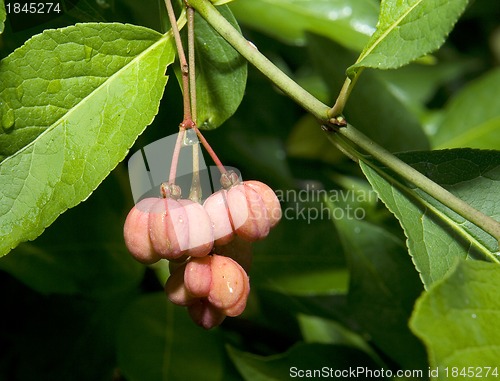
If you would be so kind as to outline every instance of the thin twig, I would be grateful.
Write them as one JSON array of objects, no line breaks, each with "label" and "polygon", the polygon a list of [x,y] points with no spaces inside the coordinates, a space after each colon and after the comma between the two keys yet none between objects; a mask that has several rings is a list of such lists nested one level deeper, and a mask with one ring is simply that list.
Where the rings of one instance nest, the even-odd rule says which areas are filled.
[{"label": "thin twig", "polygon": [[183,99],[184,109],[184,119],[181,126],[185,128],[190,128],[192,123],[192,119],[190,99],[189,92],[189,67],[184,51],[179,30],[177,26],[177,22],[176,18],[171,1],[172,0],[165,0],[167,11],[171,25],[178,53],[179,61],[181,70],[182,78]]}]

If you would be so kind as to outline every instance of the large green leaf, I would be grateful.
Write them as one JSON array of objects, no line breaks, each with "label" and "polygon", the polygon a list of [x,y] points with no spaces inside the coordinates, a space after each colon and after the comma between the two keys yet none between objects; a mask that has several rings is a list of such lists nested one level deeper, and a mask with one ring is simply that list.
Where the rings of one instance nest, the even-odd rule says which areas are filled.
[{"label": "large green leaf", "polygon": [[[376,344],[381,349],[404,369],[416,369],[425,365],[425,358],[423,348],[409,330],[407,324],[415,301],[422,290],[422,286],[408,256],[403,240],[379,226],[362,219],[366,212],[349,199],[343,206],[340,202],[329,204],[332,210],[344,210],[342,217],[334,220],[350,269],[350,281],[348,297],[348,308],[350,317],[355,319],[364,336],[369,336]],[[389,331],[384,328],[388,326],[392,327]]]},{"label": "large green leaf", "polygon": [[[384,168],[384,177],[366,163],[362,163],[361,167],[370,182],[389,209],[399,220],[408,239],[407,243],[415,265],[421,276],[424,285],[428,287],[445,275],[459,258],[493,258],[498,249],[498,242],[488,234],[423,192],[403,182]],[[498,190],[500,182],[500,152],[465,149],[412,153],[400,155],[401,159],[414,167],[425,175],[477,209],[497,220],[500,220],[500,194]]]},{"label": "large green leaf", "polygon": [[145,267],[133,259],[125,247],[123,236],[123,222],[130,203],[126,202],[129,198],[130,189],[120,189],[119,184],[127,184],[128,177],[124,164],[120,164],[103,182],[85,203],[69,210],[61,216],[35,241],[21,244],[13,250],[12,254],[0,258],[0,269],[4,270],[38,292],[44,294],[76,294],[99,299],[110,298],[121,292],[125,292],[137,288],[143,278]]},{"label": "large green leaf", "polygon": [[467,5],[468,0],[382,0],[379,19],[376,30],[362,52],[355,64],[348,69],[348,75],[352,76],[361,68],[368,67],[382,69],[397,68],[435,50],[440,47]]},{"label": "large green leaf", "polygon": [[[417,302],[410,324],[411,328],[423,341],[427,347],[430,365],[434,372],[432,380],[441,380],[479,378],[491,380],[495,379],[499,376],[498,361],[500,354],[500,331],[498,327],[498,321],[500,314],[500,300],[497,293],[500,288],[500,274],[498,265],[479,261],[459,261],[447,277],[433,285]],[[453,367],[457,367],[458,374],[452,375]],[[466,374],[460,373],[464,369]]]},{"label": "large green leaf", "polygon": [[2,356],[0,356],[0,379],[26,381],[30,380],[45,381],[63,380],[82,381],[108,381],[113,379],[113,375],[116,371],[115,345],[116,323],[132,295],[125,293],[100,300],[64,295],[53,295],[49,297],[38,294],[13,279],[2,274],[0,280],[3,291],[0,338],[2,345]]},{"label": "large green leaf", "polygon": [[79,24],[68,28],[47,31],[34,37],[0,63],[0,92],[2,129],[0,133],[0,212],[0,255],[4,255],[20,242],[34,239],[64,211],[86,199],[125,155],[137,137],[154,118],[166,83],[165,68],[174,58],[170,35],[162,35],[146,28],[120,24]]},{"label": "large green leaf", "polygon": [[[278,197],[282,201],[283,219],[271,232],[267,239],[255,244],[251,276],[253,285],[260,288],[270,289],[293,295],[315,294],[332,292],[341,293],[346,291],[349,278],[345,268],[342,250],[336,237],[331,231],[330,216],[327,206],[319,202],[318,193],[295,190],[285,191],[277,190]],[[299,202],[298,197],[302,200],[316,198],[315,202]]]},{"label": "large green leaf", "polygon": [[5,21],[6,19],[6,12],[4,2],[4,0],[0,0],[0,34],[3,33]]},{"label": "large green leaf", "polygon": [[500,69],[498,68],[489,72],[466,87],[446,106],[443,117],[435,135],[432,140],[436,148],[450,148],[467,147],[488,149],[498,149],[500,145],[500,99],[497,95],[500,87]]},{"label": "large green leaf", "polygon": [[217,330],[211,331],[206,331],[194,324],[188,316],[186,309],[169,303],[164,293],[155,293],[138,298],[128,307],[119,323],[117,339],[117,352],[118,366],[129,381],[151,381],[170,380],[174,381],[191,380],[223,381],[229,379],[225,377],[224,360],[224,350],[220,334]]},{"label": "large green leaf", "polygon": [[340,345],[344,345],[358,349],[370,355],[372,359],[382,366],[386,365],[385,364],[365,340],[362,336],[352,331],[335,321],[315,316],[300,314],[299,313],[298,318],[302,335],[306,343],[316,343]]},{"label": "large green leaf", "polygon": [[307,0],[238,0],[231,4],[231,8],[240,22],[286,42],[301,45],[305,43],[305,32],[310,31],[331,38],[346,47],[360,51],[364,46],[375,29],[379,6],[376,0],[317,0],[313,1]]},{"label": "large green leaf", "polygon": [[[399,151],[427,149],[429,145],[428,140],[422,129],[418,120],[393,93],[389,84],[379,77],[377,72],[366,72],[363,81],[358,82],[344,111],[347,120],[366,134],[372,139],[390,151]],[[308,35],[309,48],[314,62],[335,97],[345,81],[345,68],[355,59],[355,55],[350,51],[329,40],[319,36]]]},{"label": "large green leaf", "polygon": [[[218,127],[234,113],[240,104],[244,95],[247,77],[247,61],[209,25],[205,19],[196,12],[195,17],[196,79],[197,107],[197,123],[200,129],[213,129]],[[239,30],[238,24],[227,6],[222,6],[217,9],[235,28]]]},{"label": "large green leaf", "polygon": [[[365,372],[370,369],[377,369],[375,363],[363,352],[347,346],[338,346],[313,343],[309,344],[299,343],[286,352],[281,354],[270,356],[260,356],[238,350],[232,347],[228,347],[229,355],[246,381],[279,381],[294,378],[322,378],[349,379],[349,368],[357,369],[357,375],[362,378],[366,376]],[[348,373],[339,374],[334,371],[339,372],[343,371]],[[312,373],[316,370],[315,377]]]},{"label": "large green leaf", "polygon": [[[442,59],[431,65],[425,65],[416,62],[400,68],[397,70],[389,70],[377,71],[378,77],[386,83],[396,97],[420,118],[424,120],[428,112],[427,105],[435,95],[438,89],[460,76],[473,65],[472,61],[461,60],[454,57],[448,60]],[[360,81],[359,86],[364,82]]]}]

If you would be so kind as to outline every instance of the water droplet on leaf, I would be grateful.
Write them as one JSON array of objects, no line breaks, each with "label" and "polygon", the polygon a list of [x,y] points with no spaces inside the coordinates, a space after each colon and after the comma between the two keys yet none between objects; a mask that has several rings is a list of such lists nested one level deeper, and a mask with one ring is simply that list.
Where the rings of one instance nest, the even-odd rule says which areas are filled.
[{"label": "water droplet on leaf", "polygon": [[23,97],[24,93],[24,89],[22,85],[21,85],[16,88],[16,95],[18,99],[19,100],[21,101]]},{"label": "water droplet on leaf", "polygon": [[47,92],[50,94],[52,94],[56,93],[60,91],[62,87],[61,85],[61,81],[57,79],[55,80],[51,80],[47,88]]},{"label": "water droplet on leaf", "polygon": [[86,45],[84,45],[84,55],[86,60],[89,61],[90,61],[93,55],[93,48],[90,47]]},{"label": "water droplet on leaf", "polygon": [[97,6],[98,4],[101,8],[106,9],[110,8],[111,7],[110,3],[106,0],[96,0]]},{"label": "water droplet on leaf", "polygon": [[1,125],[5,132],[6,131],[10,129],[14,126],[15,120],[15,116],[14,111],[11,107],[6,104],[3,104],[2,106]]}]

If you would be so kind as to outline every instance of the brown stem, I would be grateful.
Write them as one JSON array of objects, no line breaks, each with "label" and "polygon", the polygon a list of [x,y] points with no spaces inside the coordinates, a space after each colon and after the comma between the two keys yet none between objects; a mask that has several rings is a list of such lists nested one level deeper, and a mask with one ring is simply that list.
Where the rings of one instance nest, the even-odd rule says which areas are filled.
[{"label": "brown stem", "polygon": [[193,123],[192,119],[190,98],[189,93],[189,67],[184,51],[179,30],[177,26],[177,22],[171,1],[172,0],[165,0],[167,11],[171,25],[178,53],[179,61],[181,69],[182,79],[183,98],[184,110],[184,117],[181,126],[185,128],[191,128]]},{"label": "brown stem", "polygon": [[188,33],[188,49],[189,71],[189,87],[190,91],[191,111],[192,118],[194,123],[197,124],[197,112],[196,89],[195,59],[195,51],[194,28],[194,9],[188,6],[187,9],[187,15],[188,21],[187,25]]}]

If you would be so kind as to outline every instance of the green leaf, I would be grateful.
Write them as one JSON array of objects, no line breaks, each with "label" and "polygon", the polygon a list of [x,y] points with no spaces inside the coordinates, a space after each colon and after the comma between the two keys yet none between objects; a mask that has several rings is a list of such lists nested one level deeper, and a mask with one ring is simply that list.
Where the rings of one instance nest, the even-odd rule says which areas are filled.
[{"label": "green leaf", "polygon": [[[397,70],[377,71],[378,77],[388,84],[388,87],[395,96],[418,116],[423,119],[428,111],[426,106],[435,94],[438,89],[461,75],[472,66],[472,61],[458,60],[456,58],[452,61],[442,60],[431,65],[424,65],[417,63],[410,64]],[[356,85],[361,85],[362,81]]]},{"label": "green leaf", "polygon": [[497,94],[500,83],[500,69],[496,68],[484,75],[467,86],[452,99],[446,107],[443,118],[439,126],[436,134],[432,139],[436,148],[450,148],[467,147],[487,149],[498,149],[500,145],[500,99]]},{"label": "green leaf", "polygon": [[400,67],[414,60],[439,48],[443,43],[467,5],[468,0],[382,0],[379,19],[376,30],[363,50],[355,64],[348,68],[347,72],[349,77],[353,77],[359,69],[368,67],[380,69],[391,69]]},{"label": "green leaf", "polygon": [[[498,242],[488,234],[421,191],[401,182],[397,177],[384,168],[383,176],[365,163],[361,163],[361,167],[366,176],[388,208],[399,220],[405,232],[411,256],[426,288],[443,277],[459,258],[494,258],[498,248]],[[410,153],[399,155],[401,159],[414,167],[425,175],[477,209],[497,220],[500,220],[500,194],[498,190],[500,179],[500,152],[465,149]]]},{"label": "green leaf", "polygon": [[215,6],[219,6],[233,1],[234,0],[210,0]]},{"label": "green leaf", "polygon": [[[451,372],[452,366],[467,370],[472,369],[475,375],[487,379],[496,379],[494,374],[486,374],[486,367],[497,367],[500,356],[500,331],[497,324],[500,313],[500,300],[497,293],[500,288],[500,274],[498,265],[479,261],[457,261],[456,265],[447,277],[436,283],[417,301],[410,325],[415,334],[419,336],[427,347],[431,369],[439,368],[434,380],[448,380],[452,378]],[[478,369],[483,373],[476,375]],[[449,372],[447,377],[446,368]]]},{"label": "green leaf", "polygon": [[385,365],[379,357],[361,336],[343,326],[337,322],[314,316],[299,314],[298,319],[304,340],[309,343],[317,343],[343,345],[355,348],[367,353],[382,366]]},{"label": "green leaf", "polygon": [[[271,356],[260,356],[238,350],[232,347],[228,347],[228,352],[238,370],[247,381],[279,381],[291,378],[313,378],[313,370],[317,372],[314,378],[349,378],[345,375],[341,377],[335,375],[335,371],[343,370],[359,366],[360,370],[375,369],[377,368],[372,360],[364,353],[355,349],[348,347],[319,344],[309,344],[299,343],[285,353]],[[362,372],[358,377],[363,377]],[[308,376],[305,372],[310,372]]]},{"label": "green leaf", "polygon": [[6,12],[5,7],[4,0],[0,0],[0,34],[3,33],[5,24],[6,16]]},{"label": "green leaf", "polygon": [[346,47],[360,51],[364,46],[375,29],[379,6],[376,0],[317,0],[313,1],[307,0],[239,0],[231,4],[231,8],[240,22],[278,39],[289,43],[302,45],[306,42],[305,32],[310,31],[327,37]]},{"label": "green leaf", "polygon": [[116,323],[132,295],[127,294],[115,295],[110,298],[99,300],[63,295],[44,296],[36,293],[10,278],[2,275],[2,288],[9,292],[3,292],[1,324],[6,327],[0,333],[2,340],[2,355],[0,359],[0,376],[2,380],[26,380],[48,381],[61,380],[84,381],[108,381],[113,379],[113,374],[116,370],[115,345]]},{"label": "green leaf", "polygon": [[[369,336],[376,344],[381,349],[404,369],[416,369],[425,365],[425,358],[422,346],[409,330],[407,323],[415,301],[422,290],[422,286],[409,258],[403,241],[382,227],[363,220],[352,202],[348,200],[345,204],[338,202],[329,205],[332,210],[338,209],[345,210],[344,217],[335,219],[334,221],[348,261],[351,275],[349,288],[347,309],[351,318],[355,320],[365,336]],[[389,325],[391,330],[384,329]]]},{"label": "green leaf", "polygon": [[0,199],[0,255],[4,255],[20,242],[34,239],[64,211],[85,200],[125,155],[137,137],[154,118],[167,80],[164,74],[166,66],[173,61],[174,56],[171,38],[145,28],[120,24],[79,24],[66,28],[46,31],[34,37],[0,63],[0,93],[2,129],[0,133]]},{"label": "green leaf", "polygon": [[219,381],[225,380],[224,357],[224,349],[221,344],[222,339],[218,330],[206,331],[194,324],[188,316],[186,309],[172,304],[167,299],[164,293],[156,293],[140,297],[128,307],[119,323],[117,338],[117,354],[118,366],[129,381],[188,380],[196,380]]},{"label": "green leaf", "polygon": [[[295,190],[287,191],[277,190],[278,198],[282,201],[283,219],[271,232],[267,239],[255,244],[251,276],[253,285],[260,288],[264,288],[295,295],[326,293],[330,292],[341,293],[346,292],[349,278],[345,268],[342,250],[336,237],[331,228],[329,209],[321,203],[293,202],[299,198],[303,199],[315,197],[317,202],[318,194],[310,193],[304,190],[299,193]],[[300,240],[290,239],[290,237],[301,237]],[[275,250],[279,244],[280,250]]]},{"label": "green leaf", "polygon": [[[429,148],[428,140],[422,129],[418,120],[393,93],[390,84],[381,79],[376,72],[366,72],[363,81],[358,82],[352,93],[344,112],[347,120],[358,128],[376,142],[391,151],[421,150]],[[322,37],[309,34],[308,39],[310,52],[314,64],[318,69],[331,91],[333,96],[338,94],[345,80],[345,68],[355,59],[355,55],[350,51]]]},{"label": "green leaf", "polygon": [[[244,95],[247,77],[247,61],[208,24],[197,12],[195,16],[196,79],[197,106],[197,123],[200,129],[213,129],[218,127],[231,116],[232,116],[240,104]],[[239,30],[239,27],[231,12],[227,6],[222,6],[217,9],[231,24]]]},{"label": "green leaf", "polygon": [[123,205],[129,196],[129,190],[123,191],[118,184],[129,182],[125,166],[121,164],[103,182],[87,201],[68,211],[61,216],[34,242],[20,244],[11,254],[0,258],[0,268],[42,294],[61,294],[72,295],[77,294],[96,299],[111,298],[119,293],[137,288],[143,278],[145,267],[133,259],[125,247],[123,236],[123,223],[126,216],[125,212],[129,205]]}]

